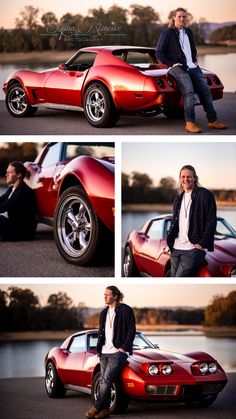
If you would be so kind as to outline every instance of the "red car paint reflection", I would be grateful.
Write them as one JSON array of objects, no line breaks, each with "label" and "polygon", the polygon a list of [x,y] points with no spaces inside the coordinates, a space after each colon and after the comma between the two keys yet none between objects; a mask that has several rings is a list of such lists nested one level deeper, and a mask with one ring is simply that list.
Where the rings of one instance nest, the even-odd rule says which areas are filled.
[{"label": "red car paint reflection", "polygon": [[27,184],[35,190],[39,221],[53,225],[56,244],[61,254],[68,262],[80,265],[88,264],[101,253],[101,241],[103,252],[108,247],[113,246],[114,221],[114,143],[70,142],[64,143],[50,143],[44,147],[34,163],[25,163],[31,174]]},{"label": "red car paint reflection", "polygon": [[[138,113],[144,116],[153,116],[163,113],[169,118],[183,118],[184,114],[182,98],[175,80],[168,74],[166,66],[159,64],[155,56],[155,49],[151,48],[126,46],[99,46],[82,48],[65,63],[56,68],[40,72],[25,70],[20,70],[10,75],[4,84],[3,89],[6,94],[6,105],[10,114],[16,117],[22,117],[32,115],[41,107],[63,109],[83,110],[88,121],[93,127],[105,127],[114,126],[122,113]],[[223,86],[220,80],[214,73],[203,69],[205,78],[210,88],[213,100],[223,98]]]},{"label": "red car paint reflection", "polygon": [[[191,405],[208,406],[215,401],[219,393],[227,383],[227,378],[222,368],[214,358],[206,353],[197,351],[183,355],[161,350],[140,333],[136,334],[133,346],[133,355],[129,356],[118,380],[114,383],[112,391],[111,413],[123,413],[127,408],[131,399],[138,399],[173,402],[179,401]],[[90,330],[81,332],[68,337],[62,345],[49,351],[45,359],[45,385],[48,396],[52,398],[65,396],[67,390],[75,390],[92,394],[93,399],[96,399],[99,388],[100,374],[99,358],[96,353],[96,346],[98,335],[98,330]]]},{"label": "red car paint reflection", "polygon": [[[128,237],[125,245],[123,261],[123,268],[124,276],[139,276],[140,274],[145,276],[162,277],[170,275],[170,255],[166,240],[171,223],[172,217],[171,215],[158,216],[147,221],[141,229],[130,233]],[[216,231],[214,241],[214,252],[207,252],[204,262],[198,274],[199,277],[236,277],[236,231],[227,221],[218,216]]]}]

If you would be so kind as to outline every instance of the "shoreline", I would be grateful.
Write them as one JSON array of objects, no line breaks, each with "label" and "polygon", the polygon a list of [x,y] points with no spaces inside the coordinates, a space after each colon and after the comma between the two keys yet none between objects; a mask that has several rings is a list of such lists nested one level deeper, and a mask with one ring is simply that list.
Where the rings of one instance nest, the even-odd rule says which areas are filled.
[{"label": "shoreline", "polygon": [[[122,207],[122,211],[123,213],[128,212],[144,212],[161,211],[165,211],[169,213],[172,213],[173,205],[171,204],[123,204]],[[216,201],[217,207],[219,209],[231,210],[235,211],[236,209],[236,202],[234,201]]]},{"label": "shoreline", "polygon": [[[158,335],[159,332],[163,337],[163,331],[165,334],[165,336],[177,336],[180,332],[182,337],[184,335],[191,336],[191,331],[193,336],[201,335],[205,335],[206,337],[231,338],[236,338],[236,327],[229,327],[225,326],[219,327],[205,327],[201,325],[178,325],[174,324],[168,325],[145,325],[137,324],[137,329],[145,334],[146,331],[149,335],[153,334]],[[73,334],[78,332],[78,330],[67,330],[63,331],[35,331],[13,332],[0,332],[0,342],[19,342],[23,341],[58,340],[65,340],[69,336]],[[88,328],[94,328],[94,325],[88,325]]]},{"label": "shoreline", "polygon": [[[73,50],[65,51],[53,51],[49,50],[45,51],[19,52],[6,52],[0,53],[0,64],[11,64],[32,63],[37,64],[58,63],[62,63],[68,60],[78,49]],[[197,48],[199,56],[213,54],[225,54],[236,53],[236,46],[214,46],[204,45]]]}]

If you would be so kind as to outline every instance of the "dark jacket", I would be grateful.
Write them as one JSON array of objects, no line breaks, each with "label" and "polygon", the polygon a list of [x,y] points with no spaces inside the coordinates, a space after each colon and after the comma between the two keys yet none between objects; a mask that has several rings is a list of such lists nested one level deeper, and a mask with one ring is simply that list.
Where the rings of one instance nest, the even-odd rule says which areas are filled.
[{"label": "dark jacket", "polygon": [[[182,50],[179,39],[179,30],[176,28],[169,28],[162,32],[158,40],[156,50],[156,56],[161,63],[166,64],[169,68],[174,64],[179,63],[183,64],[183,68],[187,71],[187,63],[185,55]],[[192,55],[193,62],[196,62],[197,58],[196,59],[197,53],[194,43],[192,31],[188,28],[184,28],[189,38]]]},{"label": "dark jacket", "polygon": [[[192,201],[190,209],[190,215],[188,237],[192,244],[199,244],[210,251],[214,251],[214,236],[216,229],[216,205],[214,195],[205,188],[199,187],[193,190],[191,195]],[[177,238],[179,230],[179,217],[182,199],[184,192],[183,192],[175,198],[173,209],[173,220],[168,234],[167,241],[169,247],[172,251],[174,244],[175,238]]]},{"label": "dark jacket", "polygon": [[10,198],[8,198],[12,191],[11,186],[7,191],[7,192],[0,197],[0,214],[7,212],[8,214],[8,222],[7,231],[3,235],[1,240],[29,240],[33,238],[35,232],[36,224],[36,203],[35,199],[34,192],[29,186],[22,182],[14,191]]},{"label": "dark jacket", "polygon": [[[116,348],[122,348],[123,350],[132,354],[133,341],[136,333],[135,320],[134,313],[131,307],[125,304],[121,303],[115,309],[116,316],[114,322],[114,332],[113,343]],[[99,326],[99,332],[97,346],[97,351],[100,355],[102,351],[102,347],[105,343],[105,326],[108,307],[107,307],[100,313]]]}]

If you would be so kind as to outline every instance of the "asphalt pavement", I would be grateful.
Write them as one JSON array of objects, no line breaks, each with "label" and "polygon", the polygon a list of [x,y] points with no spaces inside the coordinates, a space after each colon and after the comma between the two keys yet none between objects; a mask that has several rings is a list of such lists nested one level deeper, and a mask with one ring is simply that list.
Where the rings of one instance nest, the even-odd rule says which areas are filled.
[{"label": "asphalt pavement", "polygon": [[[44,378],[12,378],[0,380],[0,410],[2,419],[85,419],[84,413],[91,407],[91,396],[80,393],[68,392],[66,397],[61,399],[50,399],[46,394],[44,387]],[[111,416],[111,418],[124,419],[150,419],[154,418],[169,419],[177,418],[186,419],[228,419],[235,418],[236,404],[236,373],[228,373],[229,381],[225,389],[219,395],[217,399],[212,406],[205,408],[199,408],[187,407],[183,404],[179,404],[132,401],[129,406],[127,412],[121,415],[117,415]]]},{"label": "asphalt pavement", "polygon": [[[93,128],[87,121],[83,113],[71,111],[61,111],[45,109],[38,110],[34,116],[26,118],[13,118],[7,111],[4,101],[0,101],[0,135],[157,135],[194,135],[188,133],[183,129],[184,123],[180,120],[169,120],[162,114],[152,118],[147,118],[136,116],[122,115],[116,126],[112,128]],[[218,115],[219,119],[224,121],[228,126],[228,129],[223,132],[224,135],[231,135],[236,134],[236,120],[235,116],[236,100],[236,93],[225,93],[223,99],[213,102]],[[222,130],[219,130],[207,128],[207,123],[204,110],[201,106],[196,106],[196,121],[202,130],[202,135],[222,135]]]},{"label": "asphalt pavement", "polygon": [[97,265],[82,267],[70,264],[64,260],[58,251],[54,241],[52,227],[40,224],[37,227],[36,237],[34,241],[16,242],[0,242],[0,277],[114,277],[114,261],[111,257]]}]

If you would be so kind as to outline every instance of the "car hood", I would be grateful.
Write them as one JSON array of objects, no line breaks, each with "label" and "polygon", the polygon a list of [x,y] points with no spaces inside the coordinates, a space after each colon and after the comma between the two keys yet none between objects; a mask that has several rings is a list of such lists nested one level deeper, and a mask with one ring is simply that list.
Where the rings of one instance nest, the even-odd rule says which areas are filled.
[{"label": "car hood", "polygon": [[207,257],[211,258],[216,259],[220,262],[225,262],[223,263],[230,262],[235,262],[236,264],[236,239],[234,238],[225,238],[227,237],[219,239],[215,238],[214,245],[214,252],[211,252],[207,253]]},{"label": "car hood", "polygon": [[184,355],[172,352],[164,351],[156,349],[146,349],[142,350],[134,351],[132,356],[132,360],[138,363],[160,362],[172,362],[179,363],[177,362],[186,363],[191,363],[195,361],[194,359]]}]

